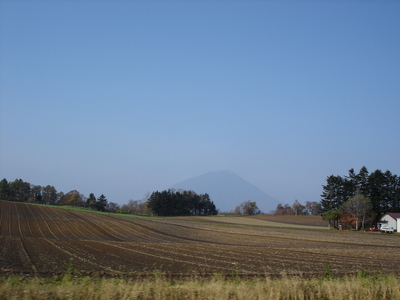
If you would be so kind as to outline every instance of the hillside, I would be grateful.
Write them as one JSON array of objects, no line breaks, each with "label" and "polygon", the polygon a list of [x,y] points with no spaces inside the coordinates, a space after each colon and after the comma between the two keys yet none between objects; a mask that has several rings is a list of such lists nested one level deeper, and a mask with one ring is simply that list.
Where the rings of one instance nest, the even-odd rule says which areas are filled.
[{"label": "hillside", "polygon": [[[76,211],[53,207],[11,202],[0,201],[0,276],[6,276],[24,274],[24,276],[53,276],[65,273],[68,267],[81,275],[99,274],[109,276],[151,276],[158,272],[179,276],[197,273],[208,275],[216,273],[231,274],[235,272],[245,275],[304,274],[308,276],[325,274],[327,263],[335,274],[352,273],[363,270],[374,273],[387,271],[400,273],[400,255],[397,238],[392,235],[316,230],[306,230],[275,227],[240,225],[239,221],[235,224],[213,224],[180,220],[154,219]],[[385,256],[376,254],[385,252]],[[248,220],[252,218],[235,218]]]}]

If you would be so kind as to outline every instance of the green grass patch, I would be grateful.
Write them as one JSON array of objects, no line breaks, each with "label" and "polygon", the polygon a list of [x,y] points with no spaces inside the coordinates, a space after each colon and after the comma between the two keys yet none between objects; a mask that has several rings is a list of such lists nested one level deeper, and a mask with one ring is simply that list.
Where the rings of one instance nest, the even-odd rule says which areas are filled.
[{"label": "green grass patch", "polygon": [[[99,214],[105,215],[116,216],[128,217],[135,218],[152,219],[156,219],[160,220],[164,218],[150,216],[138,215],[128,214],[116,213],[106,212],[102,212],[88,208],[82,207],[78,207],[66,205],[59,205],[61,206],[56,205],[52,205],[33,203],[21,202],[5,201],[8,202],[26,204],[30,205],[34,205],[52,208],[68,210],[80,212]],[[1,200],[4,201],[6,200]]]}]

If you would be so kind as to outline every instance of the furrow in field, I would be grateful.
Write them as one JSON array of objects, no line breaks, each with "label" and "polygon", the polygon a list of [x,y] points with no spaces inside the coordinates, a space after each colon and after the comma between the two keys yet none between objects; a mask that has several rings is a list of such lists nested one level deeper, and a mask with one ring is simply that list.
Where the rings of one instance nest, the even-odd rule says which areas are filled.
[{"label": "furrow in field", "polygon": [[[67,255],[71,260],[71,258],[76,259],[80,262],[79,267],[83,270],[93,270],[93,266],[95,268],[94,271],[103,270],[114,273],[118,273],[122,274],[122,273],[109,267],[96,263],[86,258],[86,257],[76,253],[73,253],[77,251],[76,250],[75,248],[69,249],[67,250],[65,246],[60,246],[58,244],[61,240],[52,241],[49,239],[44,240],[55,248],[59,250],[58,252],[64,253],[64,255],[67,254]],[[90,268],[85,267],[85,265],[90,265]],[[64,245],[65,245],[65,240],[63,244]]]},{"label": "furrow in field", "polygon": [[1,235],[9,236],[11,235],[10,228],[10,217],[11,219],[10,213],[10,209],[9,204],[10,203],[1,201],[3,205],[2,204],[2,209],[1,228]]},{"label": "furrow in field", "polygon": [[24,232],[24,237],[34,237],[34,235],[30,224],[31,222],[27,214],[27,209],[26,205],[22,205],[20,206],[21,212],[21,221],[25,229]]},{"label": "furrow in field", "polygon": [[[36,211],[34,210],[34,206],[30,205],[27,205],[28,210],[30,215],[33,222],[31,222],[31,227],[33,231],[34,236],[37,237],[46,237],[44,238],[50,237],[50,235],[45,229],[47,228],[41,228],[44,226],[40,226],[44,224],[39,223]],[[33,227],[32,225],[33,223]]]},{"label": "furrow in field", "polygon": [[39,206],[35,206],[31,207],[33,208],[35,216],[43,231],[46,232],[50,233],[51,236],[48,235],[45,237],[50,238],[57,238],[56,234],[53,231],[50,227],[47,221],[43,216],[42,212],[41,211],[41,207]]},{"label": "furrow in field", "polygon": [[19,236],[23,237],[24,235],[21,228],[20,215],[20,211],[19,213],[17,203],[14,203],[14,207],[16,215],[15,220],[16,218],[19,234]]},{"label": "furrow in field", "polygon": [[119,241],[121,240],[117,237],[113,235],[104,229],[103,226],[99,226],[91,221],[94,217],[94,215],[85,215],[84,217],[79,213],[71,211],[65,211],[69,214],[73,216],[78,220],[77,224],[81,227],[85,228],[85,230],[89,231],[91,235],[92,235],[94,240],[112,240]]},{"label": "furrow in field", "polygon": [[54,221],[58,223],[61,228],[63,229],[64,233],[68,238],[69,239],[74,240],[87,239],[91,239],[80,230],[79,229],[76,225],[77,221],[73,220],[68,216],[64,210],[60,209],[54,209],[52,212],[52,216]]},{"label": "furrow in field", "polygon": [[26,222],[28,224],[32,237],[44,237],[43,233],[40,227],[39,226],[34,214],[33,213],[31,209],[32,207],[32,205],[21,205],[24,207],[23,211]]},{"label": "furrow in field", "polygon": [[115,233],[112,235],[119,235],[121,240],[127,242],[165,242],[165,237],[155,236],[149,231],[138,225],[141,220],[137,219],[136,222],[124,222],[123,218],[127,217],[121,217],[117,218],[110,216],[101,216],[105,218],[100,219],[97,215],[93,218],[92,222],[100,223],[105,226],[110,230]]},{"label": "furrow in field", "polygon": [[22,237],[34,237],[34,235],[30,223],[31,225],[32,220],[27,216],[28,212],[27,211],[27,206],[22,203],[16,203],[15,210],[18,216],[18,220],[20,235]]},{"label": "furrow in field", "polygon": [[[271,260],[271,256],[268,256],[264,248],[257,249],[253,247],[249,248],[241,246],[225,246],[208,244],[180,245],[182,244],[174,245],[167,244],[163,245],[156,245],[160,247],[164,247],[167,251],[171,248],[169,251],[184,253],[189,252],[192,256],[203,257],[212,260],[231,263],[242,269],[247,269],[253,272],[256,270],[260,270],[260,264]],[[260,253],[256,255],[255,251]]]},{"label": "furrow in field", "polygon": [[[184,257],[186,261],[189,260],[193,262],[200,262],[205,265],[214,266],[216,265],[221,266],[226,266],[222,269],[229,270],[235,270],[240,267],[240,263],[236,260],[226,260],[219,258],[221,257],[216,258],[211,255],[211,253],[207,252],[199,253],[196,255],[191,251],[185,251],[181,249],[174,247],[164,247],[170,244],[156,244],[158,245],[150,244],[145,244],[146,253],[149,253],[150,250],[154,253],[158,253],[162,252],[164,256],[166,255],[170,255],[174,257]],[[245,269],[244,272],[248,272]]]},{"label": "furrow in field", "polygon": [[106,216],[102,216],[103,218],[101,218],[93,217],[91,221],[97,225],[95,226],[101,227],[105,227],[102,229],[107,231],[114,237],[116,241],[127,241],[130,237],[132,235],[132,231],[122,230],[118,223],[119,222],[115,222],[108,218],[104,218]]},{"label": "furrow in field", "polygon": [[[145,243],[136,243],[132,244],[128,243],[119,243],[111,244],[108,242],[102,242],[100,243],[105,244],[111,247],[118,248],[136,254],[131,257],[136,257],[143,261],[150,261],[153,263],[154,267],[174,272],[189,272],[194,269],[198,271],[201,270],[207,270],[215,272],[224,270],[232,272],[237,269],[229,263],[230,267],[227,267],[220,263],[218,264],[211,264],[205,259],[198,258],[190,255],[163,251],[160,249],[154,248]],[[107,251],[112,251],[110,247]]]},{"label": "furrow in field", "polygon": [[[326,231],[316,230],[292,230],[285,228],[270,228],[254,227],[226,226],[196,223],[186,223],[179,226],[193,228],[203,231],[203,237],[214,234],[219,235],[224,235],[224,244],[237,244],[238,242],[243,245],[262,246],[268,246],[269,239],[279,239],[281,243],[295,247],[300,243],[318,243],[327,247],[332,247],[332,245],[340,245],[344,247],[349,246],[349,247],[358,248],[366,246],[380,246],[383,252],[385,248],[400,248],[397,239],[389,240],[383,235],[377,234],[371,234],[367,232],[354,234],[354,233],[342,231],[330,231],[328,235]],[[239,236],[241,237],[239,242],[237,238]],[[172,220],[171,223],[178,223]],[[164,222],[158,220],[155,222]]]},{"label": "furrow in field", "polygon": [[33,273],[36,271],[35,267],[30,259],[30,256],[27,254],[23,244],[20,237],[8,236],[0,236],[0,254],[0,269],[6,272],[18,274],[21,273],[26,273],[28,274]]},{"label": "furrow in field", "polygon": [[20,236],[22,235],[19,222],[19,216],[17,208],[17,203],[13,202],[14,203],[9,203],[9,227],[10,235],[13,236]]},{"label": "furrow in field", "polygon": [[37,270],[31,259],[26,250],[26,248],[23,242],[23,238],[21,238],[19,239],[22,251],[30,265],[30,266],[32,269],[35,275],[37,272]]},{"label": "furrow in field", "polygon": [[[249,264],[247,259],[246,264],[242,264],[243,260],[242,257],[237,256],[233,255],[229,256],[224,255],[215,255],[214,247],[210,245],[203,245],[202,251],[198,251],[197,248],[202,245],[198,244],[194,244],[186,245],[188,247],[181,247],[181,244],[171,244],[146,244],[144,248],[151,250],[161,252],[178,256],[183,256],[194,261],[203,261],[212,266],[219,265],[229,266],[226,269],[232,270],[232,266],[235,269],[239,269],[245,272],[253,272],[254,267],[258,262],[253,262],[253,264]],[[229,250],[226,247],[225,250]]]},{"label": "furrow in field", "polygon": [[129,224],[129,227],[133,226],[136,232],[140,234],[144,238],[137,242],[158,242],[162,243],[169,242],[185,242],[185,237],[181,237],[169,232],[174,228],[170,228],[167,226],[161,231],[151,227],[152,221],[145,220],[141,219],[136,219],[134,220],[122,217],[117,220],[125,224]]},{"label": "furrow in field", "polygon": [[[187,227],[169,223],[170,222],[165,222],[159,223],[158,220],[141,220],[141,223],[136,223],[143,231],[148,232],[149,236],[159,237],[166,243],[217,243],[218,239],[213,236],[209,235],[203,235],[201,231],[196,228]],[[133,222],[130,219],[129,222]]]},{"label": "furrow in field", "polygon": [[68,238],[65,233],[65,230],[60,229],[60,228],[54,218],[48,215],[49,209],[41,207],[38,207],[38,212],[49,227],[51,226],[54,236],[58,239],[68,239]]},{"label": "furrow in field", "polygon": [[275,249],[259,248],[239,246],[220,246],[204,245],[198,244],[200,245],[186,245],[186,247],[173,247],[176,249],[168,251],[174,252],[189,253],[193,256],[199,257],[205,257],[212,260],[223,262],[228,262],[234,264],[239,270],[247,270],[250,272],[257,272],[266,271],[267,268],[263,267],[264,265],[285,264],[292,264],[294,260],[294,256],[289,256],[279,251],[281,249]]},{"label": "furrow in field", "polygon": [[[132,264],[137,265],[134,261],[130,256],[121,257],[113,253],[103,250],[102,248],[101,242],[97,241],[72,241],[59,240],[55,241],[49,241],[56,247],[62,251],[71,255],[71,257],[78,259],[86,264],[90,264],[91,266],[95,266],[97,272],[100,270],[109,272],[117,274],[122,274],[125,272],[130,272],[131,270],[126,266],[131,266]],[[139,269],[146,268],[142,263]],[[81,270],[85,268],[85,266],[80,265]],[[90,270],[91,269],[86,266],[86,268]]]}]

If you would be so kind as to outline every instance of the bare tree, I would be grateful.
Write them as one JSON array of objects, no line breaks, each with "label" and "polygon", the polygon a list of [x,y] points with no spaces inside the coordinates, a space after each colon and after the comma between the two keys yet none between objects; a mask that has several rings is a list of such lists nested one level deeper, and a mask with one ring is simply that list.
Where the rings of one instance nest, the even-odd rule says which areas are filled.
[{"label": "bare tree", "polygon": [[296,199],[292,205],[292,211],[294,215],[302,215],[306,214],[305,207],[304,205],[303,205]]},{"label": "bare tree", "polygon": [[274,214],[277,215],[294,215],[292,207],[288,204],[282,205],[283,204],[278,204],[277,206]]},{"label": "bare tree", "polygon": [[120,209],[123,213],[134,214],[139,215],[143,215],[148,214],[147,203],[140,200],[134,200],[130,199],[128,203],[121,206]]},{"label": "bare tree", "polygon": [[306,201],[305,206],[306,213],[310,215],[320,215],[321,213],[321,203],[314,201]]},{"label": "bare tree", "polygon": [[236,205],[234,212],[235,215],[242,215],[243,213],[243,211],[241,205],[237,206]]},{"label": "bare tree", "polygon": [[251,202],[253,201],[248,200],[248,201],[242,203],[240,206],[243,214],[248,215],[253,215],[261,213],[257,206],[256,201]]},{"label": "bare tree", "polygon": [[120,209],[120,208],[119,204],[112,202],[108,202],[106,208],[107,211],[114,213],[118,212]]}]

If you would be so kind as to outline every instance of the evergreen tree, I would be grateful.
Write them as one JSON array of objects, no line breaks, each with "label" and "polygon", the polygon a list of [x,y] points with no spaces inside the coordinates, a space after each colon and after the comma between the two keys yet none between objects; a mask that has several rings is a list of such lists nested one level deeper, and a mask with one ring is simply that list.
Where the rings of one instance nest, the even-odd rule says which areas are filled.
[{"label": "evergreen tree", "polygon": [[327,184],[323,186],[323,192],[321,196],[322,197],[321,202],[321,208],[323,213],[333,210],[338,210],[341,206],[351,195],[351,194],[348,188],[350,185],[346,179],[340,176],[336,176],[332,175],[326,178]]},{"label": "evergreen tree", "polygon": [[10,200],[10,185],[6,179],[5,178],[0,181],[0,200]]},{"label": "evergreen tree", "polygon": [[368,191],[367,195],[371,200],[372,206],[373,204],[373,209],[377,214],[381,214],[389,211],[389,203],[387,198],[386,183],[386,179],[384,175],[380,170],[375,170],[368,178]]},{"label": "evergreen tree", "polygon": [[147,207],[153,214],[161,216],[197,215],[211,215],[218,214],[214,204],[210,199],[208,194],[197,195],[194,191],[184,191],[166,190],[161,192],[153,192],[147,202]]},{"label": "evergreen tree", "polygon": [[105,211],[107,206],[107,200],[106,198],[102,193],[98,199],[97,198],[96,206],[99,211]]},{"label": "evergreen tree", "polygon": [[341,215],[341,211],[339,210],[332,209],[332,210],[327,211],[322,214],[322,219],[329,222],[329,228],[333,227],[336,228],[338,227],[338,221]]},{"label": "evergreen tree", "polygon": [[370,174],[364,165],[360,170],[358,174],[355,174],[354,169],[349,170],[348,176],[344,177],[331,175],[332,176],[327,177],[327,184],[323,186],[323,192],[321,196],[321,201],[322,213],[328,212],[332,210],[339,210],[342,205],[349,199],[359,194],[361,194],[370,199],[374,215],[378,218],[383,214],[389,212],[400,212],[400,184],[399,177],[388,171],[384,173],[380,170],[376,170]]},{"label": "evergreen tree", "polygon": [[97,202],[96,198],[93,193],[91,193],[88,198],[86,202],[87,207],[91,208],[92,209],[97,209]]},{"label": "evergreen tree", "polygon": [[369,173],[366,167],[364,165],[360,170],[358,174],[356,176],[356,183],[357,181],[355,192],[359,191],[362,194],[366,196],[368,195],[368,183]]}]

